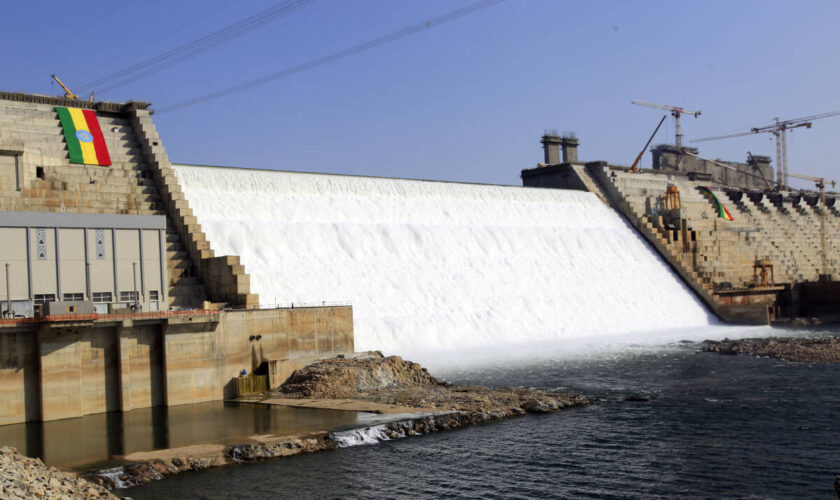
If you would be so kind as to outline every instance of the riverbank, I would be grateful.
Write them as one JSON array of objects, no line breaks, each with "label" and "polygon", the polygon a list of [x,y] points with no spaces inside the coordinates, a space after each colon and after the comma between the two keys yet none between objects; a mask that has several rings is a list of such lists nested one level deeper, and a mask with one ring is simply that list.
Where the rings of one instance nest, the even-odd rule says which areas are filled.
[{"label": "riverbank", "polygon": [[438,380],[419,365],[396,357],[384,357],[380,352],[358,353],[353,357],[323,360],[298,370],[277,391],[240,399],[246,403],[360,411],[380,414],[385,421],[373,425],[289,436],[252,436],[247,443],[232,445],[201,445],[129,454],[124,457],[128,465],[86,474],[89,479],[109,488],[124,488],[145,484],[178,473],[330,450],[337,448],[402,438],[497,421],[531,413],[547,413],[590,404],[590,399],[578,394],[563,394],[528,389],[494,388],[452,385]]},{"label": "riverbank", "polygon": [[119,499],[101,485],[92,483],[74,474],[60,471],[53,467],[46,466],[41,460],[24,456],[13,447],[1,447],[0,452],[0,497],[11,500],[16,499],[47,498],[51,499],[66,500],[82,498],[89,499]]},{"label": "riverbank", "polygon": [[832,337],[811,339],[807,338],[790,338],[771,337],[767,338],[751,338],[736,340],[725,339],[721,341],[703,341],[701,351],[728,355],[743,354],[749,354],[806,363],[840,363],[840,338]]}]

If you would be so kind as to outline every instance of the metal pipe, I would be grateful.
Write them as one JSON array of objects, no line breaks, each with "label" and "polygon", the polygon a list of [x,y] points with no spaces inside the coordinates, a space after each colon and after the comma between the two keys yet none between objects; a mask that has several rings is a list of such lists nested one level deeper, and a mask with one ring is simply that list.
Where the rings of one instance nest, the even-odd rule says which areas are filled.
[{"label": "metal pipe", "polygon": [[133,289],[135,294],[134,299],[134,307],[136,311],[136,309],[138,304],[138,300],[137,279],[137,264],[138,263],[134,262],[132,263],[133,267],[133,285],[134,285]]},{"label": "metal pipe", "polygon": [[6,288],[7,300],[7,314],[11,314],[12,308],[11,309],[10,290],[10,264],[6,262],[5,267]]}]

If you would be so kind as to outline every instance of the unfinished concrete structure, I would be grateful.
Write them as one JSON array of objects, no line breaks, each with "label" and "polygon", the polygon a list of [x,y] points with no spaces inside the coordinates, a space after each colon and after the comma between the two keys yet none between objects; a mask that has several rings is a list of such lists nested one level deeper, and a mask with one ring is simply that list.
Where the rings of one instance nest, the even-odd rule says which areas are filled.
[{"label": "unfinished concrete structure", "polygon": [[679,149],[675,146],[667,144],[661,144],[651,149],[652,157],[652,169],[664,172],[680,172],[698,180],[710,180],[721,185],[759,190],[770,189],[773,182],[773,170],[770,164],[770,157],[758,155],[748,155],[746,163],[706,159],[698,156],[699,152],[697,148],[685,147]]},{"label": "unfinished concrete structure", "polygon": [[[704,302],[724,320],[742,323],[763,323],[784,317],[833,313],[840,300],[836,292],[840,266],[840,216],[837,193],[828,193],[823,204],[815,191],[756,190],[755,185],[764,185],[762,178],[774,179],[767,157],[752,156],[750,165],[727,162],[727,166],[738,166],[739,171],[699,160],[694,149],[681,156],[674,146],[653,148],[655,168],[631,173],[628,167],[596,162],[570,161],[523,170],[521,176],[525,186],[583,190],[590,191],[615,208],[651,243]],[[711,195],[730,210],[732,220],[720,217],[719,208]],[[561,143],[543,138],[545,148],[558,148]],[[558,158],[560,153],[546,151],[546,158]],[[568,158],[578,158],[576,151]]]},{"label": "unfinished concrete structure", "polygon": [[[8,317],[0,319],[0,424],[74,417],[98,412],[216,400],[234,395],[235,378],[242,369],[288,371],[309,359],[353,351],[352,308],[343,306],[259,310],[259,297],[250,293],[249,277],[237,256],[216,256],[184,197],[145,103],[97,103],[44,96],[0,92],[0,247],[3,305]],[[71,165],[56,106],[94,110],[111,158],[111,166]],[[38,315],[34,305],[45,305]]]}]

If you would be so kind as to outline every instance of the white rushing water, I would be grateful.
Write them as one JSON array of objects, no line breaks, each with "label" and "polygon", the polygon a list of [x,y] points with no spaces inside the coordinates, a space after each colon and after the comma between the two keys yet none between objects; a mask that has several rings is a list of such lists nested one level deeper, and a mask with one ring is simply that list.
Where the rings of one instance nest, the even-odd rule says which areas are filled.
[{"label": "white rushing water", "polygon": [[376,349],[409,357],[435,350],[454,352],[505,346],[619,337],[632,342],[677,329],[701,330],[713,321],[705,309],[650,247],[613,211],[589,193],[575,191],[188,166],[175,167],[186,196],[217,255],[238,254],[251,277],[251,288],[264,304],[351,302],[354,310],[356,350]]}]

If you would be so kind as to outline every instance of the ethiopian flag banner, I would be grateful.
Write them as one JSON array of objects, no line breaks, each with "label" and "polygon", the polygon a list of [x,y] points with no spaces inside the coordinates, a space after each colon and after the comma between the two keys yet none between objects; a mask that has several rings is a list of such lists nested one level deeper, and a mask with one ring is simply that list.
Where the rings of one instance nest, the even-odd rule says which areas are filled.
[{"label": "ethiopian flag banner", "polygon": [[714,194],[709,187],[705,186],[699,186],[700,191],[704,194],[710,197],[714,203],[716,208],[718,212],[718,216],[725,219],[730,221],[734,220],[730,213],[718,199]]},{"label": "ethiopian flag banner", "polygon": [[111,165],[111,161],[95,112],[91,110],[75,108],[55,107],[62,125],[67,145],[71,163],[106,166]]}]

